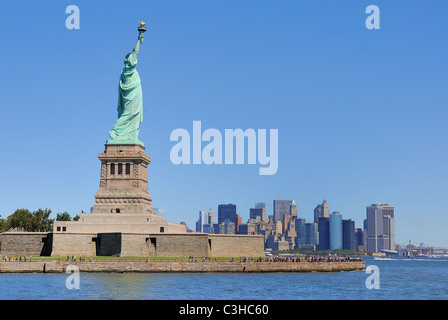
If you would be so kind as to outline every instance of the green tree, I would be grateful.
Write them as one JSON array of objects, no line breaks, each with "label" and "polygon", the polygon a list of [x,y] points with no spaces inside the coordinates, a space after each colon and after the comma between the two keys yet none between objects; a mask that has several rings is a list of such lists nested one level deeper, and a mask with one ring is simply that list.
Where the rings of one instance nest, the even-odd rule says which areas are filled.
[{"label": "green tree", "polygon": [[80,218],[79,214],[78,216],[77,214],[74,218],[73,216],[73,221],[78,221]]},{"label": "green tree", "polygon": [[26,231],[33,231],[33,214],[27,209],[25,209],[21,208],[23,209],[18,209],[12,214],[7,217],[5,224],[5,231],[7,231],[12,228],[15,228]]},{"label": "green tree", "polygon": [[58,213],[56,219],[56,221],[71,221],[71,217],[69,213],[65,211],[66,212],[60,213]]},{"label": "green tree", "polygon": [[51,209],[37,209],[39,210],[33,212],[33,221],[34,219],[33,231],[39,232],[43,232],[52,231],[53,227],[54,219],[50,219],[49,217],[51,213]]},{"label": "green tree", "polygon": [[6,231],[12,228],[17,228],[17,229],[29,232],[44,232],[53,230],[53,225],[54,219],[50,219],[49,216],[51,213],[51,209],[38,209],[37,211],[31,212],[27,209],[18,209],[6,219],[3,229]]},{"label": "green tree", "polygon": [[7,231],[6,230],[6,220],[2,218],[1,220],[0,218],[0,233],[3,232]]}]

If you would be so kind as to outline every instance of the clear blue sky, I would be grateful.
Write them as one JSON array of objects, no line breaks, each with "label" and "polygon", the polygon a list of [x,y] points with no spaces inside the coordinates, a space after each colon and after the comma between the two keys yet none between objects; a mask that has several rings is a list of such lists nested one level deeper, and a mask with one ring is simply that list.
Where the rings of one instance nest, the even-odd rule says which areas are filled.
[{"label": "clear blue sky", "polygon": [[[150,25],[139,55],[138,70],[141,76],[145,112],[140,134],[152,159],[149,171],[149,187],[154,207],[166,209],[165,220],[177,222],[185,221],[192,229],[200,211],[211,208],[216,212],[219,203],[234,203],[245,223],[255,202],[266,202],[268,214],[272,214],[272,200],[296,198],[300,218],[312,220],[313,210],[325,197],[331,211],[339,211],[345,219],[353,219],[360,228],[368,205],[381,201],[395,206],[396,241],[400,243],[414,242],[447,247],[448,151],[448,82],[447,1],[365,1],[361,0],[327,1],[184,0],[136,1],[48,1],[3,1],[0,13],[1,72],[0,89],[2,112],[0,131],[1,153],[0,213],[3,219],[19,208],[50,208],[54,214],[67,211],[73,216],[90,209],[99,186],[100,163],[97,158],[116,119],[117,85],[124,57],[132,48],[137,38],[137,20],[144,20]],[[279,169],[275,176],[259,176],[258,165],[173,165],[170,160],[170,133],[178,127],[192,131],[193,120],[200,120],[204,129],[279,129]],[[380,7],[381,30],[367,30],[365,8],[371,4]],[[65,8],[72,3],[80,8],[80,30],[67,30]]]}]

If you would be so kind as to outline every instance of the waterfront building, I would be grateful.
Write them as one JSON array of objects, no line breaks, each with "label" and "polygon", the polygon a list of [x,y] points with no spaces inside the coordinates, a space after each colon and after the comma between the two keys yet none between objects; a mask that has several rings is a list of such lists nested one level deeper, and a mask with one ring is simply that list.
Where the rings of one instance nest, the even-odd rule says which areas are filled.
[{"label": "waterfront building", "polygon": [[290,248],[289,242],[284,239],[280,239],[276,241],[275,240],[274,249],[275,250],[283,251],[285,250],[289,250]]},{"label": "waterfront building", "polygon": [[295,229],[297,233],[297,236],[300,237],[301,229],[301,225],[306,223],[306,220],[304,219],[298,218],[294,220],[295,225]]},{"label": "waterfront building", "polygon": [[303,247],[303,245],[313,245],[315,246],[319,244],[319,237],[318,224],[316,223],[301,223],[300,226],[300,230],[299,235],[297,241],[297,245]]},{"label": "waterfront building", "polygon": [[352,250],[357,250],[357,248],[355,236],[355,222],[350,219],[346,220],[342,220],[342,233],[343,243],[342,247],[343,249]]},{"label": "waterfront building", "polygon": [[317,246],[317,250],[329,250],[330,248],[330,225],[329,218],[323,218],[323,217],[318,219],[317,224],[318,224],[319,242]]},{"label": "waterfront building", "polygon": [[395,242],[394,219],[394,207],[387,204],[379,203],[366,207],[367,225],[367,233],[366,237],[367,243],[367,251],[380,252],[383,250],[395,250]]},{"label": "waterfront building", "polygon": [[276,242],[278,238],[278,234],[274,231],[276,230],[271,230],[270,232],[265,235],[265,248],[268,249],[275,249],[275,242]]},{"label": "waterfront building", "polygon": [[365,246],[364,242],[365,236],[364,237],[365,232],[361,228],[357,228],[356,230],[355,228],[355,247],[357,251],[364,251]]},{"label": "waterfront building", "polygon": [[330,216],[330,248],[331,250],[335,250],[342,249],[342,215],[338,212],[333,212]]}]

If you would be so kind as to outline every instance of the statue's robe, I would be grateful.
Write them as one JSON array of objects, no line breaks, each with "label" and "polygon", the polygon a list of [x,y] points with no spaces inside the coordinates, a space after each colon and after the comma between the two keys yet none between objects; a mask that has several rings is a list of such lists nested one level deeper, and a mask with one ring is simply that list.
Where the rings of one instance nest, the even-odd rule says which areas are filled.
[{"label": "statue's robe", "polygon": [[118,102],[117,108],[118,114],[118,118],[115,124],[109,133],[111,138],[108,142],[115,143],[133,143],[142,144],[138,139],[140,125],[143,119],[143,106],[141,82],[139,75],[136,69],[137,59],[137,54],[134,52],[126,56],[125,65],[120,76]]}]

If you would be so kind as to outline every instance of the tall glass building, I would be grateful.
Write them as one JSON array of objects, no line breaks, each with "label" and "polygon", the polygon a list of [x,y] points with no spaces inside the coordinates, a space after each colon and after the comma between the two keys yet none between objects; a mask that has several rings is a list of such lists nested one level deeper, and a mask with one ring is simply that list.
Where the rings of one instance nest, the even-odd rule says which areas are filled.
[{"label": "tall glass building", "polygon": [[303,223],[305,224],[300,224],[300,230],[297,243],[299,245],[311,244],[317,246],[319,243],[319,239],[318,224],[316,223]]},{"label": "tall glass building", "polygon": [[284,214],[285,215],[290,214],[290,209],[292,202],[292,200],[273,200],[273,205],[274,221],[283,221]]},{"label": "tall glass building", "polygon": [[367,251],[380,252],[383,250],[395,250],[394,207],[387,204],[378,203],[367,207],[366,209],[367,223],[367,232],[366,239]]},{"label": "tall glass building", "polygon": [[319,242],[317,246],[317,250],[326,250],[330,249],[330,225],[329,218],[325,218],[321,217],[323,218],[319,218],[317,222],[318,226]]},{"label": "tall glass building", "polygon": [[[196,223],[196,230],[197,232],[206,233],[213,233],[211,232],[210,232],[210,228],[213,224],[213,213],[211,209],[209,210],[211,211],[207,211],[201,210],[199,213],[199,218],[197,222]],[[204,226],[208,226],[207,230],[204,229]]]},{"label": "tall glass building", "polygon": [[352,250],[357,250],[356,240],[355,229],[355,222],[350,219],[346,220],[342,220],[342,229],[343,245],[343,249]]},{"label": "tall glass building", "polygon": [[330,216],[330,249],[333,250],[343,249],[342,236],[342,215],[338,212],[333,212]]},{"label": "tall glass building", "polygon": [[236,205],[232,204],[222,204],[218,205],[218,224],[222,224],[227,218],[231,223],[232,221],[235,225],[239,222],[237,220]]}]

